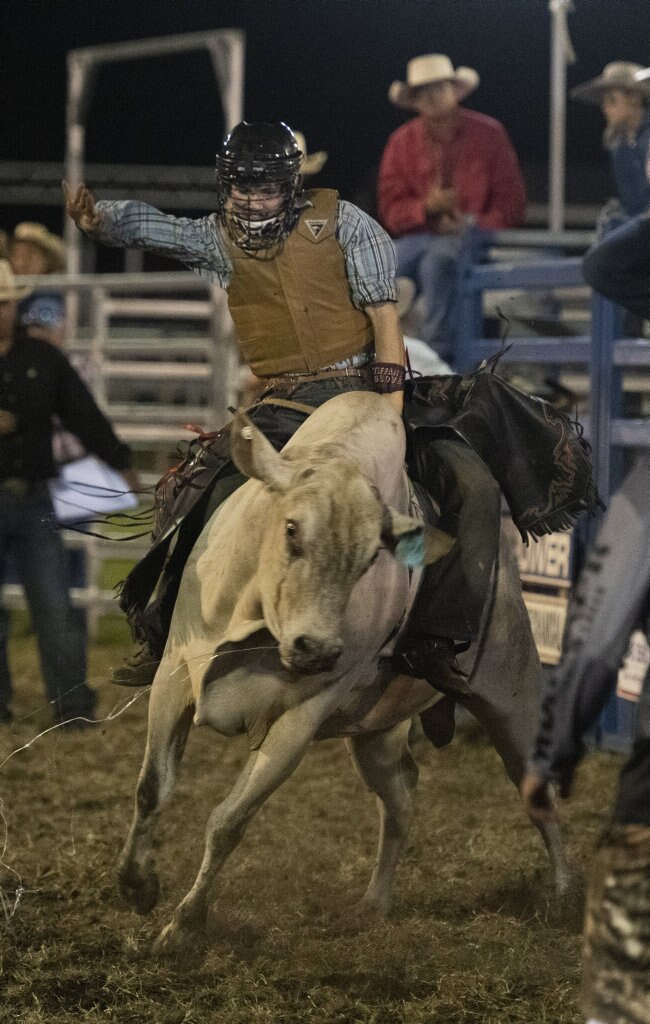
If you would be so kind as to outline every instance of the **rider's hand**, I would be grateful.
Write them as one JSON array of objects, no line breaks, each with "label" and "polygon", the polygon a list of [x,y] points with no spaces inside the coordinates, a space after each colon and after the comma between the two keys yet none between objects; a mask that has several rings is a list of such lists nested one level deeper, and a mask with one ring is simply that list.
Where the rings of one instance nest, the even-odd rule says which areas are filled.
[{"label": "rider's hand", "polygon": [[103,215],[96,210],[93,195],[84,184],[80,184],[75,192],[64,179],[62,185],[65,198],[65,206],[68,214],[82,231],[91,235],[100,232],[103,222]]}]

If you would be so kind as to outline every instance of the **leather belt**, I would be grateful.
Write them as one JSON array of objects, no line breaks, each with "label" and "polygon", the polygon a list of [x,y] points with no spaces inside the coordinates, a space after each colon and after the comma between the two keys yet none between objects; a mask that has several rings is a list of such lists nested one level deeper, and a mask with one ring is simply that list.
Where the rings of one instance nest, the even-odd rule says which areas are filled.
[{"label": "leather belt", "polygon": [[265,389],[264,394],[270,391],[278,391],[294,389],[301,384],[307,384],[330,378],[354,377],[370,381],[370,365],[360,367],[337,368],[329,370],[315,371],[314,373],[294,374],[289,373],[270,378],[264,378]]}]

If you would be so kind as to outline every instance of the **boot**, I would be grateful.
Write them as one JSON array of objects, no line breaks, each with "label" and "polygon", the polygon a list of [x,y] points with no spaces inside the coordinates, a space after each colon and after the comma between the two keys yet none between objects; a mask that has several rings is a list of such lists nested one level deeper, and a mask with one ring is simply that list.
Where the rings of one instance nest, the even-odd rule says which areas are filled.
[{"label": "boot", "polygon": [[456,659],[456,644],[452,639],[445,637],[436,637],[420,633],[406,637],[392,658],[393,667],[407,675],[423,679],[436,689],[450,695],[460,695],[469,693],[466,674],[461,669]]},{"label": "boot", "polygon": [[139,650],[133,655],[125,660],[122,665],[112,670],[110,678],[111,682],[121,686],[134,687],[148,686],[152,683],[161,660],[156,658],[147,644],[142,644]]}]

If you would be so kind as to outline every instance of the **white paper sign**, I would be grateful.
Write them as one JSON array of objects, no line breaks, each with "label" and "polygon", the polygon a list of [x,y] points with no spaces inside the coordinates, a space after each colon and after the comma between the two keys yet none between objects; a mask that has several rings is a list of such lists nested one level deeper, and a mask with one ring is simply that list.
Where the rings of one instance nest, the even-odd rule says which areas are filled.
[{"label": "white paper sign", "polygon": [[63,524],[90,518],[94,516],[128,510],[137,507],[138,502],[123,476],[93,456],[88,456],[62,466],[58,478],[50,482],[50,492],[57,521]]}]

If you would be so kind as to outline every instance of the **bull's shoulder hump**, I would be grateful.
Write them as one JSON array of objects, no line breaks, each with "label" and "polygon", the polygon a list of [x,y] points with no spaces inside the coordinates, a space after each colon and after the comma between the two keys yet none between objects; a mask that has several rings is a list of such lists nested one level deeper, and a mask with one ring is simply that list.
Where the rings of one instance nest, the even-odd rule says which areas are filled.
[{"label": "bull's shoulder hump", "polygon": [[404,442],[404,430],[401,417],[385,398],[373,392],[344,392],[321,405],[301,426],[288,443],[287,449],[296,445],[333,443],[352,450],[364,447],[390,444],[392,440],[399,449]]}]

